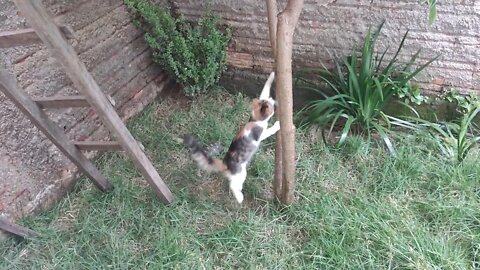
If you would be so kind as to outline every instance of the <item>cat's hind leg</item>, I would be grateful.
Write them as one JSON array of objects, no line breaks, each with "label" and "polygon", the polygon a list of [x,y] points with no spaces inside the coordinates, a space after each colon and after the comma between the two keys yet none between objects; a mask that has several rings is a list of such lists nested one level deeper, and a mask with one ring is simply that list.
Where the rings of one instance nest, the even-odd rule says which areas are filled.
[{"label": "cat's hind leg", "polygon": [[242,168],[242,169],[239,173],[235,174],[231,174],[228,178],[230,182],[229,185],[231,191],[236,199],[238,203],[242,203],[244,199],[244,196],[242,192],[243,186],[243,184],[246,178],[247,172],[246,173],[246,168]]}]

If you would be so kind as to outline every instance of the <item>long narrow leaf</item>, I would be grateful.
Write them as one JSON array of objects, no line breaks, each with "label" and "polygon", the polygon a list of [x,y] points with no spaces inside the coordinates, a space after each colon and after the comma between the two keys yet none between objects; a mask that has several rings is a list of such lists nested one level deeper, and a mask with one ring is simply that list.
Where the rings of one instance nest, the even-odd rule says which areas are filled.
[{"label": "long narrow leaf", "polygon": [[429,25],[432,25],[435,21],[437,17],[436,0],[431,0],[433,1],[429,1]]},{"label": "long narrow leaf", "polygon": [[414,72],[410,73],[406,78],[405,76],[405,80],[408,81],[415,77],[415,76],[428,66],[434,61],[438,58],[439,58],[440,55],[437,55],[436,57],[430,60],[426,63],[417,68]]},{"label": "long narrow leaf", "polygon": [[355,119],[354,117],[350,115],[350,117],[349,115],[342,131],[340,139],[338,143],[339,145],[343,144],[350,130],[351,126]]},{"label": "long narrow leaf", "polygon": [[386,124],[388,129],[391,129],[391,124],[390,120],[386,114],[382,112],[379,113],[379,114],[382,119],[383,119]]},{"label": "long narrow leaf", "polygon": [[351,94],[354,99],[355,100],[359,103],[360,107],[363,107],[363,103],[361,90],[360,88],[354,67],[355,66],[351,66],[349,63],[345,62],[345,64],[348,69],[349,73],[348,75],[349,81],[351,85]]},{"label": "long narrow leaf", "polygon": [[398,48],[396,52],[387,66],[384,70],[385,71],[387,71],[391,69],[396,61],[400,52],[403,47],[407,36],[409,31],[407,30],[402,39]]},{"label": "long narrow leaf", "polygon": [[408,128],[409,129],[416,130],[420,127],[414,123],[391,116],[386,115],[388,116],[387,117],[390,121],[391,124],[396,126]]},{"label": "long narrow leaf", "polygon": [[371,122],[372,126],[376,129],[381,137],[384,141],[386,146],[393,157],[397,157],[397,155],[392,143],[391,142],[385,131],[385,128],[374,122]]},{"label": "long narrow leaf", "polygon": [[374,82],[376,87],[376,91],[375,91],[377,94],[380,100],[379,104],[383,104],[385,100],[383,90],[383,88],[379,80],[377,79],[379,78],[374,78]]},{"label": "long narrow leaf", "polygon": [[386,54],[389,48],[389,45],[384,51],[381,56],[379,60],[377,62],[377,66],[375,72],[377,74],[378,74],[382,64],[384,57]]},{"label": "long narrow leaf", "polygon": [[336,113],[334,118],[332,119],[330,128],[328,134],[328,136],[330,136],[337,122],[340,117],[340,116],[344,115],[344,110],[341,110]]},{"label": "long narrow leaf", "polygon": [[421,49],[419,49],[410,59],[406,64],[403,69],[402,71],[407,72],[409,71],[411,67],[416,61],[419,55],[420,55]]},{"label": "long narrow leaf", "polygon": [[[360,88],[364,88],[367,87],[367,78],[369,78],[373,76],[372,68],[373,54],[373,49],[375,37],[372,37],[371,34],[370,29],[369,29],[364,41],[360,68],[358,81],[359,81]],[[378,31],[375,36],[378,37]],[[352,57],[356,57],[353,54]]]},{"label": "long narrow leaf", "polygon": [[413,113],[416,117],[420,118],[420,116],[416,110],[410,105],[404,102],[400,101],[396,101],[396,103],[406,108]]}]

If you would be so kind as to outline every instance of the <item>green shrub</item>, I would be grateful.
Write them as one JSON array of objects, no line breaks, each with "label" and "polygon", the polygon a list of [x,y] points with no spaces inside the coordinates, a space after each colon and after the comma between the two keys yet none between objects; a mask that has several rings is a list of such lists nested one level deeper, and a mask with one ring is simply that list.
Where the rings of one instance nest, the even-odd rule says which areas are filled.
[{"label": "green shrub", "polygon": [[129,10],[134,16],[136,25],[145,31],[145,40],[153,51],[154,61],[167,71],[169,75],[184,87],[184,93],[190,97],[207,91],[218,82],[222,73],[226,68],[226,51],[231,35],[231,30],[227,27],[224,32],[220,29],[219,18],[215,16],[209,11],[199,21],[195,26],[190,25],[183,17],[174,18],[169,11],[151,3],[147,0],[124,0]]},{"label": "green shrub", "polygon": [[[381,55],[375,54],[375,45],[383,24],[373,34],[369,30],[363,44],[363,48],[359,57],[355,48],[350,56],[334,60],[335,68],[332,72],[324,66],[315,72],[319,77],[314,79],[307,79],[304,74],[300,74],[297,78],[298,87],[314,91],[320,94],[322,98],[309,103],[298,114],[302,126],[319,126],[323,129],[329,126],[329,136],[336,126],[341,129],[341,135],[338,144],[343,143],[350,131],[367,132],[370,137],[370,131],[375,130],[381,136],[391,153],[395,155],[393,146],[387,134],[388,129],[393,125],[413,128],[415,125],[386,114],[382,111],[397,97],[399,103],[418,115],[408,103],[413,102],[419,104],[426,98],[420,94],[420,88],[411,85],[410,80],[431,63],[433,59],[422,65],[412,69],[420,52],[415,53],[406,64],[398,64],[398,57],[407,36],[407,31],[393,57],[385,66],[383,62],[387,49]],[[329,89],[329,94],[319,89]]]}]

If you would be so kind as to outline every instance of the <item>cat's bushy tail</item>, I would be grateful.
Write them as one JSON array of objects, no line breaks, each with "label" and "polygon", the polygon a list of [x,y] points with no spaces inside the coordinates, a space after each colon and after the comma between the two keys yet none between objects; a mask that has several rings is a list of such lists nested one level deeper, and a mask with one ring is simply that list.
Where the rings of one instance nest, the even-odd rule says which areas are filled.
[{"label": "cat's bushy tail", "polygon": [[206,171],[213,172],[223,172],[227,170],[226,166],[222,160],[213,158],[209,155],[205,149],[198,141],[195,137],[189,134],[185,134],[183,140],[184,144],[189,150],[191,154],[192,159],[197,163],[200,168]]}]

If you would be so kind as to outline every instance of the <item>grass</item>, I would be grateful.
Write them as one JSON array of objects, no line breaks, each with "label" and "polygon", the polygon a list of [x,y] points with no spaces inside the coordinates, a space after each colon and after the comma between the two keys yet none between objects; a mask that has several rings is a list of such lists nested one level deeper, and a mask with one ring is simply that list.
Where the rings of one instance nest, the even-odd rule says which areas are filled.
[{"label": "grass", "polygon": [[239,95],[213,93],[193,101],[172,97],[151,105],[129,125],[136,138],[142,141],[155,165],[176,196],[176,201],[170,206],[162,205],[123,154],[108,154],[99,159],[98,164],[116,187],[112,193],[102,193],[85,180],[53,209],[41,215],[24,219],[21,223],[41,233],[41,237],[25,240],[11,239],[0,245],[0,269],[266,269],[478,269],[480,265],[480,172],[478,152],[470,154],[462,164],[448,163],[431,150],[433,144],[425,139],[404,136],[396,141],[398,158],[392,158],[383,147],[366,143],[361,137],[351,137],[339,148],[327,147],[299,131],[297,138],[298,151],[296,204],[283,209],[270,200],[271,180],[273,172],[273,140],[267,141],[250,166],[245,189],[246,201],[242,206],[238,206],[221,177],[198,172],[179,140],[185,131],[196,134],[206,143],[221,142],[226,146],[240,124],[248,119],[248,99]]}]

